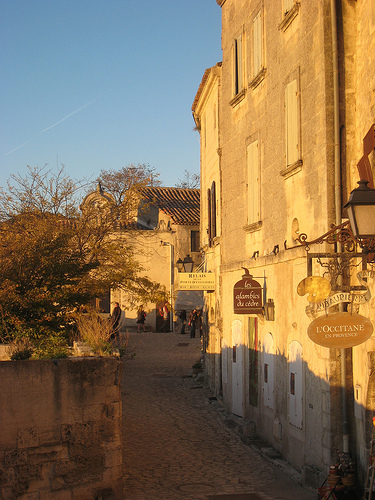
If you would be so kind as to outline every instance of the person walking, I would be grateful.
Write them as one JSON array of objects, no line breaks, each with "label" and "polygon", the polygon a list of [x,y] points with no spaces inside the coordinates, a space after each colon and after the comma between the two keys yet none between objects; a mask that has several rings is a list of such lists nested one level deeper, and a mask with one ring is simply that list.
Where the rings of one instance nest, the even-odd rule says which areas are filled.
[{"label": "person walking", "polygon": [[138,310],[137,319],[137,330],[139,334],[141,327],[143,328],[143,332],[145,332],[145,324],[146,314],[141,305]]}]

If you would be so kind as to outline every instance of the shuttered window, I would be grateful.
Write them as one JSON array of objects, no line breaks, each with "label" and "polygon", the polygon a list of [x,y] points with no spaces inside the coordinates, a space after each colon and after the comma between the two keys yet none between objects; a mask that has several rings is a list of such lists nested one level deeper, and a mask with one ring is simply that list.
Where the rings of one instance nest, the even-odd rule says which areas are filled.
[{"label": "shuttered window", "polygon": [[253,78],[261,71],[262,67],[262,23],[261,12],[259,12],[254,19],[253,24]]},{"label": "shuttered window", "polygon": [[243,88],[243,78],[242,57],[242,34],[234,40],[234,95],[239,94]]},{"label": "shuttered window", "polygon": [[299,130],[298,100],[298,93],[297,80],[295,79],[286,86],[285,93],[285,129],[286,135],[285,139],[286,143],[286,165],[288,166],[293,164],[300,159]]},{"label": "shuttered window", "polygon": [[216,208],[216,185],[215,181],[213,181],[210,189],[207,190],[207,201],[208,223],[208,238],[209,246],[212,246],[214,238],[217,236]]},{"label": "shuttered window", "polygon": [[256,223],[260,221],[260,179],[259,156],[259,152],[258,141],[255,141],[247,146],[247,161],[248,183],[248,224]]}]

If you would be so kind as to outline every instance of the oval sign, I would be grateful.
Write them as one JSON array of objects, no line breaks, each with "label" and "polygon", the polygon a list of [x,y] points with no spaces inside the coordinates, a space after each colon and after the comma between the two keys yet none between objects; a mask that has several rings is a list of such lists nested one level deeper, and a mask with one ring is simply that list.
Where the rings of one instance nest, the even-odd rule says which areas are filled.
[{"label": "oval sign", "polygon": [[370,338],[373,332],[373,325],[369,319],[360,315],[353,313],[353,314],[342,312],[344,313],[335,313],[319,317],[312,322],[308,327],[307,332],[311,340],[315,343],[325,347],[334,348],[349,348],[361,344]]}]

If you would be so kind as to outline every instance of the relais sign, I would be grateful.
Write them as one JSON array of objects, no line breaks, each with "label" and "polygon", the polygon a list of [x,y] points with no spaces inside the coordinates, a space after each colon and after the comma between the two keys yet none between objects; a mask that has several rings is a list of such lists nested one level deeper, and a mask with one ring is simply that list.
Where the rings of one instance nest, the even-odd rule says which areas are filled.
[{"label": "relais sign", "polygon": [[210,272],[206,273],[198,272],[200,273],[179,273],[178,276],[179,281],[178,288],[180,291],[183,290],[208,291],[215,290],[215,274]]},{"label": "relais sign", "polygon": [[246,268],[242,268],[246,270],[241,280],[236,283],[233,290],[234,306],[234,314],[260,314],[263,312],[262,303],[262,287],[257,281],[253,280],[252,276]]},{"label": "relais sign", "polygon": [[322,346],[332,348],[349,348],[361,344],[371,337],[373,330],[373,325],[369,319],[356,313],[351,313],[339,312],[317,317],[308,327],[307,333],[310,339],[314,342]]}]

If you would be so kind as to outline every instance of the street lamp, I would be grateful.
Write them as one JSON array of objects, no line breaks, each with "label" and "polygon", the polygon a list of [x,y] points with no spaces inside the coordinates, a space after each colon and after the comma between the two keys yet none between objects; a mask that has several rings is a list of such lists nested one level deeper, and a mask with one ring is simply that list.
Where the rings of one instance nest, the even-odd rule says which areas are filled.
[{"label": "street lamp", "polygon": [[374,238],[375,232],[375,190],[368,187],[369,181],[363,179],[357,182],[359,186],[352,191],[348,201],[344,207],[347,209],[351,228],[355,239],[360,241],[360,247],[367,247],[361,244],[361,240]]},{"label": "street lamp", "polygon": [[275,321],[275,305],[273,299],[268,299],[264,305],[264,316],[265,320],[270,321]]},{"label": "street lamp", "polygon": [[183,271],[186,273],[191,273],[193,269],[194,262],[190,256],[191,255],[187,255],[183,260],[180,258],[177,260],[176,265],[179,273]]}]

